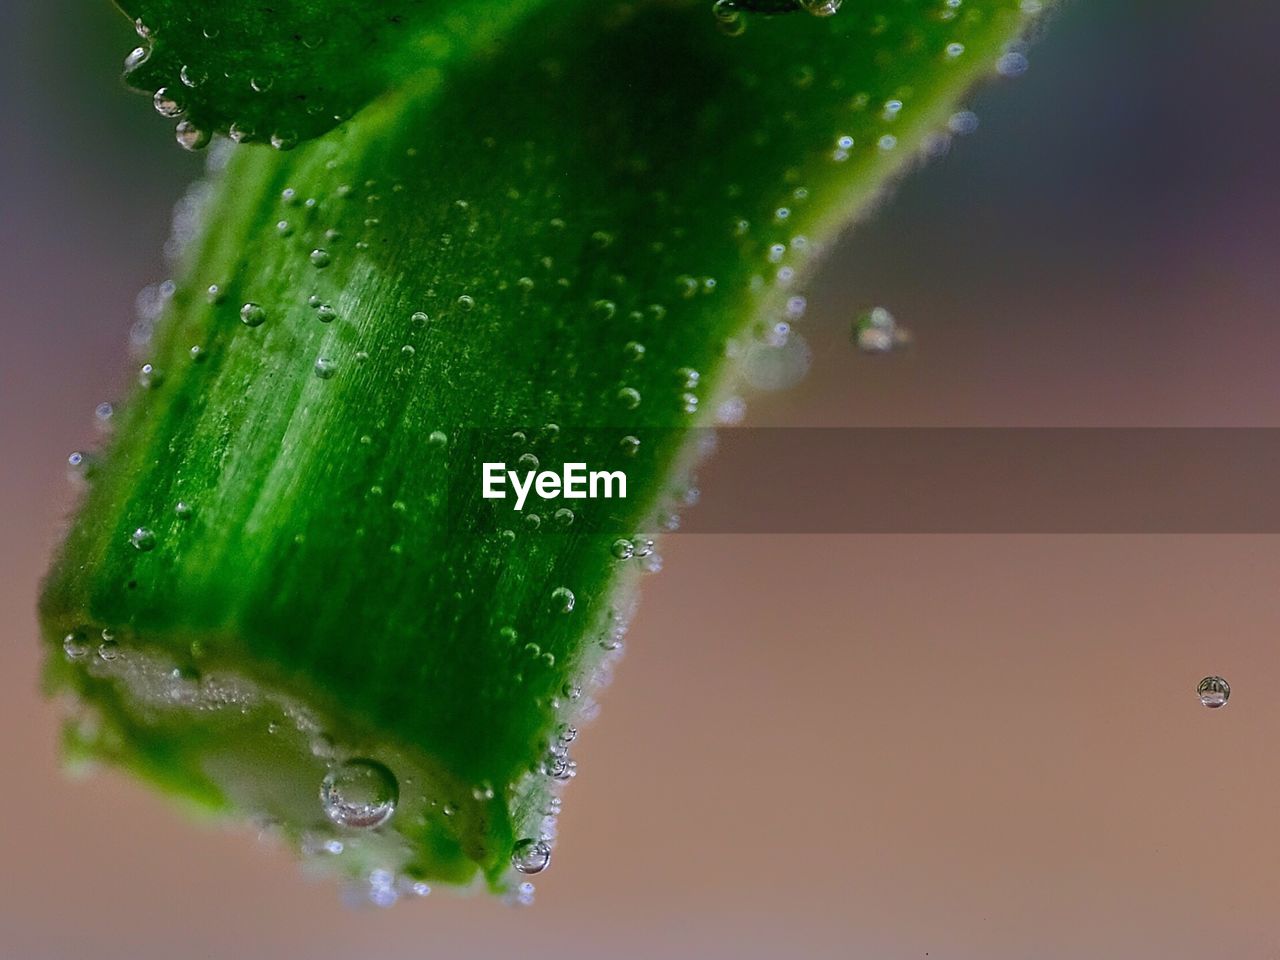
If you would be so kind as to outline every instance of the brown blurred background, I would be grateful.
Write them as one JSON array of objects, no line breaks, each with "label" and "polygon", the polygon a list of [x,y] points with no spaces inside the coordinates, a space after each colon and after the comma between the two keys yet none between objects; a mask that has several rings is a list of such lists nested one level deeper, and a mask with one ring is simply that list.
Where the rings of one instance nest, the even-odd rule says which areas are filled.
[{"label": "brown blurred background", "polygon": [[[341,909],[333,887],[304,882],[289,857],[242,834],[192,827],[153,793],[111,772],[69,783],[56,766],[56,710],[37,696],[36,585],[73,494],[64,481],[66,454],[93,441],[92,407],[121,391],[135,293],[159,278],[170,207],[199,165],[173,146],[169,126],[113,81],[132,34],[102,0],[48,0],[0,8],[0,130],[0,517],[0,726],[5,732],[0,814],[0,956],[7,958],[438,958],[860,957],[875,958],[1280,957],[1280,541],[1266,536],[676,536],[665,543],[666,572],[651,579],[616,685],[577,753],[583,771],[569,794],[555,861],[529,911],[440,894],[384,912]],[[839,247],[812,288],[803,328],[817,359],[800,387],[753,399],[749,423],[769,425],[1280,425],[1280,273],[1277,9],[1268,3],[1096,2],[1069,3],[1031,56],[1032,70],[977,97],[981,129],[902,187],[892,204]],[[912,351],[885,359],[860,355],[848,342],[851,317],[880,302],[917,334]],[[1192,691],[1208,672],[1233,682],[1229,707],[1208,712]],[[740,480],[704,470],[703,496],[731,502]],[[810,479],[796,467],[796,496]]]}]

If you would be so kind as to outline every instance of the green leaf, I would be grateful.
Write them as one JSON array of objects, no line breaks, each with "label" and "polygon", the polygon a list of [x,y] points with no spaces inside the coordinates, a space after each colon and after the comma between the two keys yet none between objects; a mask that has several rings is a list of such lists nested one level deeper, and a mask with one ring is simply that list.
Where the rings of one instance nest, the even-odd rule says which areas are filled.
[{"label": "green leaf", "polygon": [[[948,123],[958,100],[1028,25],[1015,0],[885,0],[847,5],[837,17],[743,15],[727,34],[705,3],[604,4],[574,0],[531,12],[498,44],[441,62],[406,58],[375,83],[357,65],[344,116],[389,78],[395,82],[343,125],[290,153],[234,148],[149,349],[149,363],[51,574],[43,602],[51,689],[77,691],[96,717],[67,736],[73,757],[121,763],[213,812],[262,815],[309,850],[340,840],[337,868],[355,877],[379,868],[418,880],[513,886],[512,862],[539,867],[552,799],[571,772],[566,748],[625,627],[652,531],[675,499],[695,453],[684,434],[741,387],[737,357],[786,313],[822,246]],[[538,525],[480,496],[480,464],[531,454],[546,467],[572,461],[627,470],[627,500],[576,500],[570,524],[551,507]],[[325,817],[320,782],[345,769],[375,793],[399,782],[396,812],[378,828],[338,826]],[[457,7],[458,23],[487,38],[484,4]],[[261,113],[260,133],[292,111],[286,97]],[[245,101],[211,99],[201,109],[232,118]],[[287,60],[288,44],[266,43],[267,64]],[[302,73],[283,71],[271,90],[290,88]],[[245,4],[237,30],[266,14]],[[281,8],[319,17],[313,5]]]}]

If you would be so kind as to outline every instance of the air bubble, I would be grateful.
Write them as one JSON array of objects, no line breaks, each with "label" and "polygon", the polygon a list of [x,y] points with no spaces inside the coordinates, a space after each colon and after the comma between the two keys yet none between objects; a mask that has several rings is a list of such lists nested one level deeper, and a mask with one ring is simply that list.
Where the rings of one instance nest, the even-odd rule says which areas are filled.
[{"label": "air bubble", "polygon": [[338,365],[336,361],[331,358],[321,356],[317,358],[314,364],[314,373],[316,377],[322,380],[329,380],[336,374]]}]

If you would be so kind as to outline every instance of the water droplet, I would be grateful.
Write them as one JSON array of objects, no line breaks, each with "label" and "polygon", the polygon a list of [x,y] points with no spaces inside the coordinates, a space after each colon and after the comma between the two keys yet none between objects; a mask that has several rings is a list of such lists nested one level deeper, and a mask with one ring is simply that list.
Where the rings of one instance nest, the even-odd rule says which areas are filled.
[{"label": "water droplet", "polygon": [[979,119],[975,113],[966,110],[955,113],[948,119],[947,128],[951,133],[962,136],[969,135],[976,131],[979,125]]},{"label": "water droplet", "polygon": [[438,448],[442,448],[447,445],[448,438],[444,431],[436,430],[430,433],[428,437],[428,444],[433,447]]},{"label": "water droplet", "polygon": [[280,219],[276,225],[276,231],[279,236],[284,237],[288,237],[292,235],[294,231],[292,224],[286,219]]},{"label": "water droplet", "polygon": [[267,315],[265,309],[259,304],[252,302],[245,302],[240,309],[240,316],[243,323],[249,327],[258,327],[264,323]]},{"label": "water droplet", "polygon": [[511,857],[511,864],[516,871],[522,874],[529,875],[538,874],[548,867],[551,857],[551,849],[545,842],[531,838],[525,838],[520,840],[514,845]]},{"label": "water droplet", "polygon": [[629,387],[624,387],[618,390],[617,397],[618,401],[624,408],[630,410],[635,409],[641,404],[641,394],[635,388]]},{"label": "water droplet", "polygon": [[468,311],[474,308],[475,303],[474,298],[469,295],[464,294],[457,298],[457,304],[460,309]]},{"label": "water droplet", "polygon": [[393,815],[398,798],[398,784],[390,770],[378,762],[367,759],[355,759],[336,766],[325,775],[320,788],[320,796],[325,814],[334,823],[344,827],[367,829],[380,826]]},{"label": "water droplet", "polygon": [[576,603],[576,598],[573,592],[567,587],[561,586],[554,589],[551,593],[551,602],[554,610],[561,613],[567,614],[573,611]]},{"label": "water droplet", "polygon": [[1230,685],[1225,679],[1219,676],[1208,676],[1201,680],[1197,687],[1197,695],[1204,706],[1213,709],[1220,708],[1226,704],[1230,695]]},{"label": "water droplet", "polygon": [[636,436],[629,435],[623,437],[619,442],[619,447],[624,455],[634,457],[638,451],[641,444],[640,440]]},{"label": "water droplet", "polygon": [[179,76],[182,83],[189,88],[195,88],[205,81],[206,75],[189,65],[183,65],[180,69]]},{"label": "water droplet", "polygon": [[612,543],[611,548],[611,553],[615,559],[624,561],[632,558],[635,553],[635,548],[634,544],[631,540],[624,538],[619,538]]},{"label": "water droplet", "polygon": [[188,519],[194,514],[194,509],[187,501],[179,500],[174,504],[174,513],[180,519]]},{"label": "water droplet", "polygon": [[178,116],[183,112],[183,108],[167,89],[162,87],[156,91],[153,97],[153,102],[156,112],[167,118],[173,118]]},{"label": "water droplet", "polygon": [[136,549],[142,552],[146,552],[151,551],[155,547],[157,540],[155,533],[150,529],[146,527],[139,527],[130,535],[130,543]]},{"label": "water droplet", "polygon": [[197,151],[202,149],[210,143],[210,134],[194,125],[190,121],[184,120],[178,123],[175,130],[175,137],[178,143],[185,149],[191,151]]},{"label": "water droplet", "polygon": [[109,636],[104,634],[104,638],[98,648],[98,655],[101,660],[108,662],[116,660],[119,655],[119,645],[117,641]]},{"label": "water droplet", "polygon": [[827,17],[835,15],[839,10],[843,0],[799,0],[800,6],[807,12],[818,17]]},{"label": "water droplet", "polygon": [[323,323],[328,323],[337,318],[337,312],[331,305],[323,303],[315,307],[316,316],[319,321]]},{"label": "water droplet", "polygon": [[423,311],[416,311],[411,316],[411,320],[416,323],[427,323],[430,319],[428,314]]},{"label": "water droplet", "polygon": [[1025,55],[1016,51],[1010,51],[1003,54],[996,62],[996,70],[1001,76],[1010,78],[1022,75],[1029,68],[1029,63]]},{"label": "water droplet", "polygon": [[646,352],[646,348],[643,344],[636,341],[629,341],[624,347],[624,355],[627,360],[635,362],[643,359]]},{"label": "water droplet", "polygon": [[877,306],[863,314],[854,323],[854,337],[859,350],[865,353],[878,354],[888,353],[899,347],[909,344],[912,338],[910,332],[900,326],[892,314],[882,306]]},{"label": "water droplet", "polygon": [[951,42],[946,45],[945,52],[947,58],[952,59],[958,58],[964,53],[965,49],[964,44],[957,42]]},{"label": "water droplet", "polygon": [[318,248],[312,250],[308,257],[313,266],[321,269],[327,267],[331,261],[330,254],[324,249]]},{"label": "water droplet", "polygon": [[139,371],[138,380],[139,384],[145,389],[150,389],[159,386],[163,379],[161,371],[152,364],[148,363],[142,366]]},{"label": "water droplet", "polygon": [[337,362],[330,358],[322,356],[316,359],[314,366],[314,372],[316,377],[322,380],[327,380],[332,378],[337,371]]},{"label": "water droplet", "polygon": [[291,132],[277,132],[272,134],[269,141],[272,147],[278,150],[283,151],[291,150],[297,145],[298,141],[297,135]]},{"label": "water droplet", "polygon": [[729,36],[739,36],[744,32],[746,25],[744,16],[735,6],[736,0],[716,0],[712,7],[712,11],[717,23],[718,28],[725,34]]},{"label": "water droplet", "polygon": [[84,638],[74,633],[69,633],[64,637],[62,646],[65,654],[69,659],[80,659],[87,655],[90,646]]}]

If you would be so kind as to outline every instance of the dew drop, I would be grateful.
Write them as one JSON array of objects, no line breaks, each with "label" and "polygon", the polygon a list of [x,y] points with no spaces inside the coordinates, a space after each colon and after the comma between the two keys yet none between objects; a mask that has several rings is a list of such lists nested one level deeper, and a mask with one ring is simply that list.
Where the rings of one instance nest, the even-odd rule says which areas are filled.
[{"label": "dew drop", "polygon": [[1202,704],[1211,709],[1216,709],[1226,705],[1230,695],[1230,685],[1225,679],[1219,676],[1208,676],[1201,680],[1197,687],[1197,694]]},{"label": "dew drop", "polygon": [[331,263],[331,257],[327,250],[320,248],[312,250],[309,256],[310,261],[312,265],[318,268],[325,268]]},{"label": "dew drop", "polygon": [[325,814],[334,823],[345,827],[367,829],[380,826],[393,815],[398,798],[398,784],[390,770],[378,762],[367,759],[356,759],[342,763],[328,772],[321,783],[320,796]]},{"label": "dew drop", "polygon": [[81,659],[86,656],[89,650],[89,645],[83,638],[78,635],[73,633],[69,633],[64,637],[62,645],[65,655],[70,659]]},{"label": "dew drop", "polygon": [[576,598],[573,592],[567,587],[561,586],[554,589],[551,593],[551,601],[553,609],[561,613],[567,614],[573,612],[576,602]]},{"label": "dew drop", "polygon": [[189,151],[197,151],[202,149],[210,143],[210,134],[194,125],[190,121],[184,120],[176,124],[175,137],[178,143],[185,149]]},{"label": "dew drop", "polygon": [[146,527],[137,527],[130,537],[130,542],[133,547],[141,552],[146,552],[151,551],[155,547],[157,540],[155,533],[150,529]]},{"label": "dew drop", "polygon": [[618,390],[616,397],[618,401],[624,409],[632,410],[637,408],[641,402],[641,394],[635,388],[629,387],[624,387]]},{"label": "dew drop", "polygon": [[819,17],[829,17],[835,15],[839,10],[842,4],[842,0],[799,0],[801,8],[812,15]]},{"label": "dew drop", "polygon": [[243,323],[249,327],[257,327],[262,325],[266,319],[266,311],[262,306],[254,302],[245,302],[240,309],[240,316]]},{"label": "dew drop", "polygon": [[611,546],[611,553],[614,558],[621,561],[629,560],[635,555],[635,548],[634,544],[631,540],[624,538],[620,538],[615,540]]},{"label": "dew drop", "polygon": [[174,513],[180,519],[189,519],[193,514],[195,510],[187,501],[179,500],[174,504]]},{"label": "dew drop", "polygon": [[531,875],[540,873],[548,867],[551,857],[551,850],[548,844],[543,841],[532,838],[525,838],[520,840],[514,845],[510,863],[516,871],[525,875]]},{"label": "dew drop", "polygon": [[153,102],[156,112],[167,118],[173,118],[179,116],[183,111],[181,105],[172,95],[167,88],[162,87],[156,91],[153,97]]},{"label": "dew drop", "polygon": [[474,307],[475,303],[474,298],[465,294],[458,297],[456,302],[459,308],[466,311],[470,311]]},{"label": "dew drop", "polygon": [[332,378],[337,371],[337,362],[331,358],[321,356],[317,358],[314,365],[314,372],[316,377],[322,380],[327,380]]},{"label": "dew drop", "polygon": [[148,363],[142,366],[139,371],[138,380],[139,384],[145,389],[150,389],[159,386],[163,379],[162,372],[152,364]]}]

